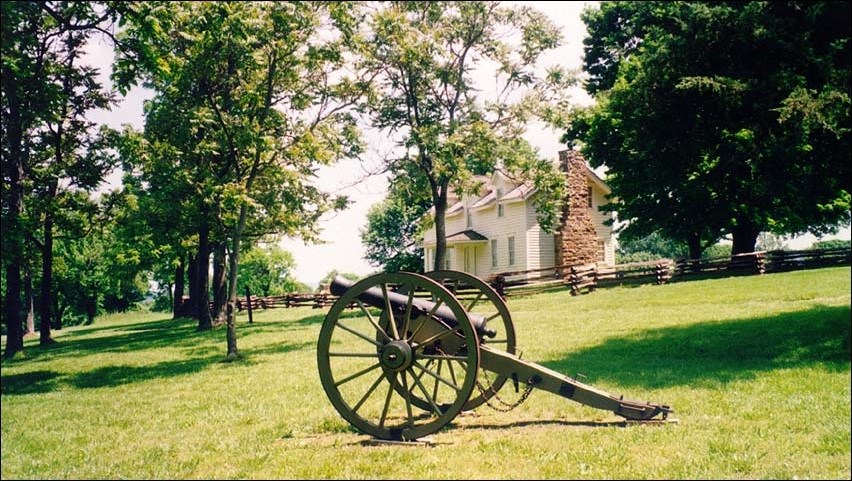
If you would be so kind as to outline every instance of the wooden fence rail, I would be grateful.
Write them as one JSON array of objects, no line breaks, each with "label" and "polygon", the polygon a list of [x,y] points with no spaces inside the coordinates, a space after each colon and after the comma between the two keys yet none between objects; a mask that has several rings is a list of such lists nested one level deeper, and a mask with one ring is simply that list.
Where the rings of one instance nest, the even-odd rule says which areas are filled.
[{"label": "wooden fence rail", "polygon": [[249,308],[254,309],[266,309],[279,308],[302,307],[322,308],[329,307],[336,301],[337,297],[329,293],[288,293],[288,294],[272,296],[254,296],[238,298],[236,305],[238,312]]},{"label": "wooden fence rail", "polygon": [[[598,288],[623,285],[658,284],[709,276],[747,275],[840,265],[849,265],[852,261],[852,248],[836,248],[831,249],[788,251],[762,251],[721,258],[705,259],[661,259],[652,261],[606,266],[593,264],[565,265],[521,271],[508,271],[495,274],[485,279],[503,297],[525,295],[558,289],[569,289],[573,295],[591,292]],[[337,296],[327,293],[292,293],[274,296],[249,296],[238,298],[236,306],[238,310],[284,308],[297,307],[328,308],[337,300]],[[460,297],[471,296],[477,293],[459,292]]]},{"label": "wooden fence rail", "polygon": [[486,279],[503,297],[531,294],[559,288],[569,288],[572,294],[590,292],[600,287],[651,283],[658,284],[701,277],[763,274],[767,272],[775,272],[840,265],[849,265],[852,261],[852,249],[848,248],[790,251],[762,251],[710,259],[662,259],[646,262],[605,266],[593,264],[558,266],[547,268],[497,273]]}]

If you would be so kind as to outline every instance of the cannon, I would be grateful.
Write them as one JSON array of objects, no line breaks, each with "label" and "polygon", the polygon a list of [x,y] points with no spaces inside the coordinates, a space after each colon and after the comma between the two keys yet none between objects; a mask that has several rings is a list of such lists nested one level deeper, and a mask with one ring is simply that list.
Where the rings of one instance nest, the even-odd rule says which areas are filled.
[{"label": "cannon", "polygon": [[[506,303],[489,285],[477,277],[458,271],[431,271],[424,275],[404,272],[376,274],[354,282],[338,276],[331,282],[330,291],[338,297],[323,321],[317,345],[317,362],[322,385],[331,403],[341,416],[360,431],[379,439],[393,441],[413,441],[437,432],[459,414],[486,403],[500,410],[508,410],[520,404],[533,389],[544,390],[594,408],[610,411],[630,421],[664,421],[673,410],[670,406],[629,400],[608,393],[543,366],[522,359],[517,351],[515,329]],[[497,394],[511,380],[517,394],[521,383],[526,386],[515,401],[507,402]]]}]

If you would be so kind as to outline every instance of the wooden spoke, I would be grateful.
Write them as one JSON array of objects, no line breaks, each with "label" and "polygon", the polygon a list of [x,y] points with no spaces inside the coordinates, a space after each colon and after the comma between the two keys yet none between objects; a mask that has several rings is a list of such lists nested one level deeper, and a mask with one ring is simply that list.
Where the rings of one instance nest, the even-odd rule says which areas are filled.
[{"label": "wooden spoke", "polygon": [[414,361],[413,365],[421,369],[427,374],[431,376],[437,380],[445,384],[453,389],[458,392],[461,389],[457,385],[453,384],[449,381],[435,373],[434,373],[418,363],[418,362]]},{"label": "wooden spoke", "polygon": [[435,355],[419,354],[417,357],[421,359],[439,360],[448,360],[463,361],[468,358],[464,356],[456,356],[443,354],[441,355]]},{"label": "wooden spoke", "polygon": [[469,313],[482,297],[484,297],[485,293],[484,292],[480,292],[477,296],[470,304],[466,309]]},{"label": "wooden spoke", "polygon": [[410,321],[414,296],[414,289],[412,288],[409,293],[408,299],[407,301],[402,332],[402,338],[405,338],[407,332],[410,324]]},{"label": "wooden spoke", "polygon": [[391,328],[391,330],[394,339],[400,339],[395,320],[393,312],[387,290],[387,286],[384,282],[381,285],[381,290],[384,298],[385,306],[385,311],[388,317],[388,322]]},{"label": "wooden spoke", "polygon": [[[434,384],[433,391],[433,397],[434,399],[438,399],[438,380],[436,379]],[[437,371],[437,375],[440,376],[443,363],[443,361],[442,360],[438,360]]]},{"label": "wooden spoke", "polygon": [[[449,371],[453,382],[453,384],[457,385],[459,384],[457,379],[451,362],[447,362],[448,368]],[[462,358],[463,360],[467,358]],[[456,359],[454,360],[458,360],[460,359]]]},{"label": "wooden spoke", "polygon": [[336,382],[334,385],[337,387],[345,383],[363,375],[379,367],[380,367],[380,363],[376,363],[376,364],[364,369]]},{"label": "wooden spoke", "polygon": [[457,332],[461,330],[461,326],[456,326],[458,327],[453,328],[434,335],[423,341],[414,346],[415,350],[420,349],[425,346],[450,334]]},{"label": "wooden spoke", "polygon": [[345,331],[349,332],[357,336],[378,347],[382,345],[381,344],[357,331],[349,327],[344,325],[339,321],[335,324]]},{"label": "wooden spoke", "polygon": [[[441,410],[433,398],[431,398],[422,383],[418,377],[414,377],[413,379],[416,385],[427,400],[437,415],[441,415]],[[409,369],[413,375],[413,371],[410,367]]]},{"label": "wooden spoke", "polygon": [[413,426],[414,420],[413,422],[412,406],[411,397],[411,393],[409,389],[407,381],[406,372],[402,371],[400,378],[401,377],[404,396],[406,402],[407,420],[408,426]]},{"label": "wooden spoke", "polygon": [[382,329],[360,300],[356,299],[357,304],[367,317],[369,321],[380,334],[388,341],[392,340],[388,335],[384,329]]},{"label": "wooden spoke", "polygon": [[[433,308],[429,313],[426,318],[431,318],[437,310],[443,301],[442,299],[439,299],[435,304]],[[417,334],[418,334],[420,330],[426,323],[427,322],[422,322],[412,334],[411,338],[409,339],[414,339],[416,335]]]},{"label": "wooden spoke", "polygon": [[388,386],[388,391],[386,397],[384,406],[381,415],[379,423],[379,427],[382,428],[386,419],[387,414],[390,404],[391,397],[394,390],[393,384],[395,379],[395,374],[393,374]]},{"label": "wooden spoke", "polygon": [[377,353],[359,353],[337,352],[329,352],[327,356],[334,357],[347,357],[366,358],[377,357]]},{"label": "wooden spoke", "polygon": [[357,412],[361,406],[375,390],[378,386],[385,376],[384,373],[380,373],[380,374],[376,380],[366,392],[356,405],[352,408],[353,412]]}]

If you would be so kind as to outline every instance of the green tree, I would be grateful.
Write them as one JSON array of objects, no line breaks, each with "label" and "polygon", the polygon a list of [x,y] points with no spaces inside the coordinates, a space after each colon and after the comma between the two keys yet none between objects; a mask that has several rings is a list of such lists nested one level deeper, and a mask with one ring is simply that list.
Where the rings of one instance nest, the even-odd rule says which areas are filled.
[{"label": "green tree", "polygon": [[289,292],[297,292],[301,287],[300,283],[294,278],[293,273],[296,263],[291,253],[276,245],[255,246],[245,254],[241,263],[238,284],[238,292],[244,293],[247,285],[253,295],[267,296],[283,294]]},{"label": "green tree", "polygon": [[[77,199],[75,191],[92,189],[103,177],[104,157],[95,153],[104,149],[90,132],[92,125],[85,120],[87,110],[108,106],[110,98],[96,81],[96,71],[78,63],[86,43],[94,32],[108,33],[108,26],[118,13],[112,5],[92,2],[5,2],[2,6],[2,102],[3,210],[3,253],[6,281],[4,316],[9,336],[5,356],[11,356],[23,349],[20,333],[21,270],[26,241],[38,241],[42,258],[41,293],[41,344],[50,342],[54,220],[68,206],[63,191],[70,191],[72,199]],[[42,236],[39,241],[32,234],[35,230],[33,222],[40,224]]]},{"label": "green tree", "polygon": [[432,200],[425,185],[419,185],[415,178],[407,176],[400,176],[391,180],[386,199],[372,206],[367,214],[367,223],[360,231],[361,242],[365,249],[365,258],[371,265],[379,267],[388,272],[406,271],[411,272],[423,272],[423,249],[416,246],[420,236],[420,230],[424,225],[422,220],[428,211]]},{"label": "green tree", "polygon": [[617,251],[618,263],[640,262],[665,258],[674,259],[685,258],[688,254],[688,250],[682,242],[675,241],[664,237],[658,233],[654,233],[640,238],[619,237],[619,243]]},{"label": "green tree", "polygon": [[614,198],[611,206],[628,225],[625,230],[639,237],[655,232],[689,244],[691,258],[727,234],[733,238],[733,254],[753,251],[759,233],[792,234],[806,231],[835,232],[838,222],[850,220],[850,95],[850,4],[846,2],[603,2],[598,9],[587,10],[583,17],[589,32],[586,43],[585,70],[591,75],[587,87],[597,100],[596,106],[576,116],[564,139],[578,140],[593,166],[606,165]]},{"label": "green tree", "polygon": [[[228,359],[239,358],[236,342],[235,307],[240,256],[247,235],[279,234],[315,238],[317,221],[322,213],[341,204],[310,184],[316,166],[359,153],[362,145],[350,111],[367,88],[360,78],[341,71],[359,4],[307,2],[234,3],[208,2],[149,3],[137,4],[121,40],[143,54],[139,63],[119,55],[115,75],[125,86],[140,76],[157,92],[149,110],[145,133],[151,132],[150,142],[169,146],[172,163],[179,162],[178,174],[199,204],[193,223],[198,233],[198,276],[203,278],[199,306],[206,306],[206,276],[211,238],[228,241],[228,300],[227,333]],[[209,323],[209,319],[200,319],[200,328]]]},{"label": "green tree", "polygon": [[844,248],[849,249],[852,245],[852,241],[848,240],[832,239],[827,240],[820,240],[813,242],[809,249],[831,249]]},{"label": "green tree", "polygon": [[[380,86],[373,113],[373,125],[399,137],[400,155],[388,160],[388,169],[395,175],[419,176],[423,178],[433,206],[436,237],[435,265],[442,265],[446,252],[445,214],[450,190],[462,193],[476,189],[473,173],[501,168],[517,178],[533,180],[541,193],[537,206],[540,224],[548,230],[554,227],[564,189],[564,181],[551,162],[538,159],[537,154],[521,137],[526,125],[535,118],[557,123],[566,106],[566,89],[575,79],[560,68],[549,68],[543,73],[537,64],[541,53],[558,46],[560,39],[558,28],[539,12],[529,7],[500,7],[498,2],[384,2],[371,17],[365,53],[367,68],[374,73]],[[495,92],[489,97],[479,94],[483,87],[475,83],[473,72],[493,67]]]},{"label": "green tree", "polygon": [[328,290],[331,282],[335,277],[340,276],[351,281],[357,281],[363,277],[353,273],[342,273],[335,269],[333,269],[326,274],[319,282],[317,289],[318,292],[322,292]]}]

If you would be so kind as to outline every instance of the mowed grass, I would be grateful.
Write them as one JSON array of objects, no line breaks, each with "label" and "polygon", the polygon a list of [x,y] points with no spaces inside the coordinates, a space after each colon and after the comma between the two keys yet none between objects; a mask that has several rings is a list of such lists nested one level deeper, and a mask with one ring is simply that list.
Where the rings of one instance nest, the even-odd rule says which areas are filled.
[{"label": "mowed grass", "polygon": [[[506,414],[483,406],[432,435],[429,444],[406,446],[369,443],[369,438],[353,430],[331,406],[321,386],[316,367],[316,341],[325,310],[281,309],[256,313],[254,325],[239,317],[238,340],[244,361],[224,364],[225,331],[196,332],[192,320],[171,320],[164,314],[138,313],[101,318],[93,325],[56,331],[57,346],[43,349],[29,339],[25,358],[2,362],[2,478],[160,478],[255,478],[514,479],[547,478],[652,479],[850,478],[850,269],[846,267],[629,288],[613,288],[578,297],[559,292],[509,300],[524,357],[625,398],[670,404],[679,422],[661,425],[626,425],[614,414],[589,408],[545,392],[535,392],[518,408]],[[515,396],[510,384],[500,395]]]}]

